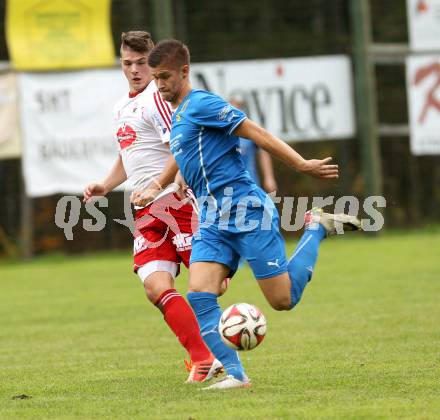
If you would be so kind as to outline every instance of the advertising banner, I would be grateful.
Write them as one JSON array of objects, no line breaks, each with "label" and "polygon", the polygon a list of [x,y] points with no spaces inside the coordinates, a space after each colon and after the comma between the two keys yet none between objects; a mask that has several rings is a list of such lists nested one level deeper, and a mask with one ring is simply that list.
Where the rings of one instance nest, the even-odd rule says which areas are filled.
[{"label": "advertising banner", "polygon": [[409,114],[411,143],[411,150],[414,155],[440,155],[440,54],[438,55],[414,56],[408,57],[406,62],[407,80],[407,93]]},{"label": "advertising banner", "polygon": [[46,70],[99,67],[113,65],[115,56],[112,39],[110,22],[111,0],[105,0],[45,0],[8,0],[6,18],[6,35],[9,53],[14,68],[21,70]]},{"label": "advertising banner", "polygon": [[409,31],[410,44],[412,51],[440,51],[440,0],[407,0],[407,11]]},{"label": "advertising banner", "polygon": [[227,100],[233,100],[240,103],[242,108],[250,118],[285,141],[308,140],[337,139],[353,137],[355,133],[355,125],[351,66],[349,58],[345,56],[323,56],[320,57],[259,60],[192,64],[191,71],[193,87],[209,90],[220,95]]},{"label": "advertising banner", "polygon": [[23,149],[23,162],[26,190],[29,196],[36,197],[59,193],[80,194],[88,183],[102,180],[113,165],[118,154],[118,150],[113,117],[113,106],[120,97],[127,92],[127,83],[119,69],[69,72],[65,73],[25,74],[19,75],[20,106]]}]

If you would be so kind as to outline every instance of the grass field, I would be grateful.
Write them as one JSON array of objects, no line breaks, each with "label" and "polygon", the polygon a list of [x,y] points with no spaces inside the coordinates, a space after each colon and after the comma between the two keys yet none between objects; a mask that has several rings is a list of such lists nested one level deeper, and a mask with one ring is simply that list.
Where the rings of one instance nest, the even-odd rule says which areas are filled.
[{"label": "grass field", "polygon": [[[260,307],[268,319],[268,334],[264,343],[256,350],[242,354],[242,359],[253,384],[253,388],[211,393],[199,391],[200,385],[183,385],[186,375],[183,363],[185,355],[163,322],[160,313],[145,300],[140,283],[130,272],[131,258],[129,251],[83,257],[43,257],[26,264],[0,262],[0,418],[54,418],[239,419],[333,418],[338,419],[403,418],[432,419],[440,417],[440,232],[435,230],[408,234],[389,234],[374,240],[363,235],[328,240],[323,244],[314,278],[306,290],[302,303],[292,312],[276,313],[264,301],[247,268],[240,271],[227,294],[220,300],[223,307],[238,301],[253,303]],[[185,290],[186,273],[178,280],[180,292]],[[19,394],[27,394],[31,399],[12,399]]]}]

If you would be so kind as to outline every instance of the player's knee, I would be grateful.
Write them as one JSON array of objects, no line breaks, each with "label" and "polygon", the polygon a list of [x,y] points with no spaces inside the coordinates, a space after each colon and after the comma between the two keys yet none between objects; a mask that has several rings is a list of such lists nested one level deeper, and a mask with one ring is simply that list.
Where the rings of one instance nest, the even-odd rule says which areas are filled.
[{"label": "player's knee", "polygon": [[149,284],[146,282],[144,282],[144,288],[147,299],[154,304],[159,298],[161,293]]},{"label": "player's knee", "polygon": [[212,293],[217,295],[220,296],[224,293],[225,287],[223,291],[221,286],[220,284],[212,283],[207,283],[205,284],[201,282],[192,282],[190,281],[188,288],[188,292],[196,292],[194,293],[205,292]]},{"label": "player's knee", "polygon": [[290,296],[285,296],[287,297],[282,296],[284,297],[278,297],[275,299],[271,299],[269,302],[273,309],[277,310],[278,311],[286,311],[292,309],[292,304]]},{"label": "player's knee", "polygon": [[173,279],[169,276],[161,276],[156,274],[158,273],[154,273],[143,280],[143,284],[147,299],[154,304],[155,304],[162,294],[166,291],[173,288],[174,284]]}]

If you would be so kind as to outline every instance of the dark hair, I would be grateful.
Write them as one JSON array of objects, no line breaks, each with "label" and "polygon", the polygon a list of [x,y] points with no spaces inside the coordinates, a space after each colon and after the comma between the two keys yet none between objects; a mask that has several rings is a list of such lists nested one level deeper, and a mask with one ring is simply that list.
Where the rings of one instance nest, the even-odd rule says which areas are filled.
[{"label": "dark hair", "polygon": [[122,32],[121,37],[121,48],[129,48],[134,51],[140,53],[148,53],[154,48],[154,44],[151,37],[150,33],[143,31],[130,31],[128,32]]},{"label": "dark hair", "polygon": [[148,63],[150,67],[154,68],[162,64],[168,64],[176,68],[180,68],[184,65],[189,65],[190,61],[190,55],[188,47],[180,41],[173,39],[167,39],[159,42],[149,54]]}]

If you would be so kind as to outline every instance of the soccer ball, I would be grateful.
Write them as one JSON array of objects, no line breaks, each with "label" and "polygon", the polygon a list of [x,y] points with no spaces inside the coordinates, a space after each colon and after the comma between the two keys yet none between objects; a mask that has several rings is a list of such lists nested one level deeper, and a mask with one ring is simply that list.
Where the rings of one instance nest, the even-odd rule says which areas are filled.
[{"label": "soccer ball", "polygon": [[235,350],[249,350],[253,349],[261,343],[265,337],[267,326],[265,317],[259,309],[251,304],[243,303],[238,303],[231,306],[224,310],[219,322],[218,330],[222,341],[229,347]]}]

